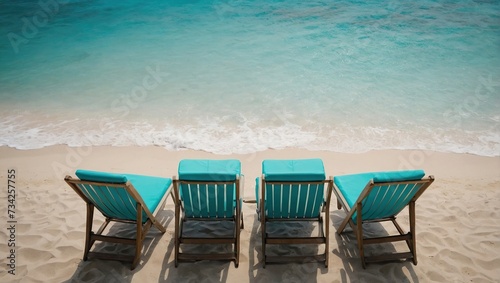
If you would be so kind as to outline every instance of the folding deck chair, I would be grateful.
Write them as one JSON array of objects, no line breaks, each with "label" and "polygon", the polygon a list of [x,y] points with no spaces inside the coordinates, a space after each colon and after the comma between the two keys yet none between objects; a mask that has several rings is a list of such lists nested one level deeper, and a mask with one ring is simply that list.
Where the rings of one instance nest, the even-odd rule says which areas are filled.
[{"label": "folding deck chair", "polygon": [[[175,267],[180,262],[203,260],[232,260],[237,268],[239,264],[240,240],[240,231],[243,227],[243,216],[241,210],[240,186],[242,188],[241,177],[241,166],[239,160],[204,160],[193,159],[179,161],[178,178],[174,178],[175,212]],[[187,235],[184,230],[186,223],[197,221],[229,221],[233,224],[229,235],[210,236],[198,235]],[[188,247],[194,245],[220,245],[231,244],[231,252],[225,253],[209,253],[181,251],[181,247]]]},{"label": "folding deck chair", "polygon": [[[84,170],[77,170],[75,174],[79,179],[66,176],[65,181],[86,203],[87,208],[85,249],[83,258],[86,262],[89,257],[131,262],[131,269],[135,268],[139,262],[144,239],[150,227],[154,226],[164,234],[165,229],[155,216],[162,210],[171,188],[172,180],[168,178],[130,174],[121,174]],[[110,242],[131,245],[135,245],[135,254],[131,256],[90,251],[95,241]],[[130,223],[136,225],[136,239],[125,238],[102,234],[111,221]],[[93,222],[94,208],[98,209],[105,217],[105,221],[97,232],[93,232]]]},{"label": "folding deck chair", "polygon": [[[318,261],[323,262],[328,268],[329,240],[329,206],[332,190],[333,179],[326,180],[322,159],[302,159],[300,160],[263,160],[262,165],[262,176],[260,181],[257,177],[256,185],[257,211],[261,223],[263,266],[265,268],[266,263],[279,262],[289,262],[294,261],[303,262]],[[276,235],[268,234],[268,225],[272,222],[291,222],[291,221],[303,223],[318,222],[318,236]],[[326,250],[321,254],[288,255],[280,256],[267,254],[267,245],[283,245],[297,245],[306,244],[319,245],[324,244]],[[324,212],[324,221],[322,214]]]},{"label": "folding deck chair", "polygon": [[[366,268],[366,263],[397,260],[412,259],[414,264],[417,265],[415,222],[415,202],[435,179],[432,175],[424,179],[425,173],[421,170],[408,170],[406,171],[396,171],[365,173],[339,176],[334,177],[334,192],[337,198],[338,209],[343,207],[347,215],[337,230],[339,235],[343,232],[348,223],[356,234],[358,246],[363,268]],[[400,234],[373,238],[364,238],[362,224],[372,222],[381,222],[383,221],[391,221]],[[409,251],[370,256],[365,256],[365,245],[389,242],[406,241]],[[396,221],[396,217],[407,205],[409,209],[409,222],[410,230],[407,234]]]}]

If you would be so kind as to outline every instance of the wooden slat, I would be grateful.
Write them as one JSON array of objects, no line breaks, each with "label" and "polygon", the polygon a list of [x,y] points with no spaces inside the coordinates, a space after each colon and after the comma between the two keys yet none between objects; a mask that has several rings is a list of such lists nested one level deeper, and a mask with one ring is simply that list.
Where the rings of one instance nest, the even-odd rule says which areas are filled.
[{"label": "wooden slat", "polygon": [[115,260],[123,262],[131,262],[134,260],[134,256],[119,254],[113,254],[98,252],[89,252],[89,257],[99,259],[111,260]]},{"label": "wooden slat", "polygon": [[368,263],[373,262],[378,262],[391,261],[407,259],[412,259],[414,255],[410,252],[405,252],[403,253],[396,253],[386,254],[382,255],[365,257],[365,261]]},{"label": "wooden slat", "polygon": [[267,237],[266,240],[266,244],[322,244],[326,242],[326,241],[325,237],[312,237],[282,238],[275,238]]},{"label": "wooden slat", "polygon": [[234,253],[213,254],[200,254],[202,253],[197,254],[193,253],[187,254],[183,253],[179,253],[178,256],[178,260],[186,260],[190,261],[205,260],[235,260],[236,258]]},{"label": "wooden slat", "polygon": [[316,222],[320,221],[320,218],[318,217],[314,217],[316,218],[266,218],[266,221],[269,222],[303,222],[305,221]]},{"label": "wooden slat", "polygon": [[293,262],[317,262],[317,261],[321,262],[326,260],[326,255],[324,254],[320,254],[322,255],[314,255],[294,256],[266,256],[265,261],[268,263]]},{"label": "wooden slat", "polygon": [[410,234],[407,234],[403,235],[398,235],[379,237],[371,238],[367,238],[363,239],[364,244],[371,244],[382,243],[400,241],[405,241],[411,239],[411,235]]},{"label": "wooden slat", "polygon": [[189,238],[183,237],[179,240],[181,244],[228,244],[235,243],[235,238]]},{"label": "wooden slat", "polygon": [[91,238],[94,241],[101,241],[108,242],[125,244],[134,245],[135,243],[135,239],[129,239],[111,236],[97,235],[92,235]]}]

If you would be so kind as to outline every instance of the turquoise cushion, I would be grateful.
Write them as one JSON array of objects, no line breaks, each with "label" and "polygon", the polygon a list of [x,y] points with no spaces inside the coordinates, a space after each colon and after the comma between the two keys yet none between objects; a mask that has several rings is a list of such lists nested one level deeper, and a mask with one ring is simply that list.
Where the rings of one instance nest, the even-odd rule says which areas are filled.
[{"label": "turquoise cushion", "polygon": [[393,171],[375,172],[346,175],[338,176],[334,177],[334,182],[341,192],[350,208],[354,206],[361,193],[367,185],[372,179],[376,182],[404,181],[419,180],[425,176],[425,172],[422,170],[407,170],[405,171]]},{"label": "turquoise cushion", "polygon": [[406,170],[402,171],[393,171],[379,172],[375,173],[373,179],[375,183],[403,181],[419,180],[421,179],[425,176],[425,172],[422,170]]},{"label": "turquoise cushion", "polygon": [[134,187],[143,200],[146,205],[151,212],[154,212],[163,197],[172,183],[172,179],[168,178],[141,175],[129,174],[125,174],[126,177]]},{"label": "turquoise cushion", "polygon": [[152,176],[129,174],[123,174],[84,170],[77,170],[75,174],[83,181],[105,182],[110,183],[125,183],[129,180],[143,200],[145,204],[152,213],[155,210],[165,193],[172,183],[172,179]]},{"label": "turquoise cushion", "polygon": [[323,181],[326,177],[322,160],[320,159],[299,159],[297,160],[264,160],[262,163],[262,171],[267,181]]},{"label": "turquoise cushion", "polygon": [[80,169],[75,172],[76,176],[81,180],[86,181],[103,182],[110,183],[126,183],[127,179],[125,175],[123,174],[113,173],[103,172],[97,171],[83,170]]},{"label": "turquoise cushion", "polygon": [[186,159],[180,161],[178,169],[179,179],[190,181],[235,181],[238,174],[239,176],[241,172],[241,164],[239,160],[229,159],[231,160],[214,160],[192,159]]}]

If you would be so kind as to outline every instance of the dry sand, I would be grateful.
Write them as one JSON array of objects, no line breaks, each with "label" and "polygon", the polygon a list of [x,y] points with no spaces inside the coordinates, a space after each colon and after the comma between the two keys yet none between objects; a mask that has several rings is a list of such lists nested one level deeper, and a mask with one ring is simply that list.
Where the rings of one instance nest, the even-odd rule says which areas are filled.
[{"label": "dry sand", "polygon": [[[360,154],[349,154],[291,149],[267,151],[244,155],[216,155],[204,152],[188,151],[169,151],[156,147],[103,147],[71,148],[64,145],[35,150],[22,150],[0,147],[0,218],[1,282],[500,282],[500,157],[483,157],[470,155],[416,151],[377,151]],[[94,260],[82,261],[84,238],[85,210],[84,202],[62,181],[66,174],[74,175],[74,171],[78,168],[116,172],[123,172],[171,177],[176,174],[178,161],[185,158],[240,159],[245,177],[244,199],[254,199],[254,180],[261,172],[261,163],[263,159],[314,158],[323,158],[327,175],[335,175],[371,171],[420,168],[435,176],[436,181],[417,202],[417,240],[418,266],[409,262],[369,264],[366,269],[362,269],[354,236],[350,229],[340,237],[335,232],[345,214],[336,208],[334,195],[331,206],[329,268],[317,263],[295,264],[268,264],[264,270],[260,262],[260,231],[255,212],[255,204],[245,203],[243,207],[245,227],[241,235],[242,242],[239,269],[231,262],[210,262],[182,263],[175,269],[173,261],[173,203],[170,198],[159,217],[168,230],[164,235],[153,229],[147,235],[140,264],[131,272],[128,264],[112,261]],[[8,215],[8,169],[15,169],[15,230],[9,230]],[[10,252],[9,239],[15,240],[15,276],[9,273]],[[110,227],[112,231],[133,234],[133,228],[118,225]],[[398,219],[406,229],[408,224],[406,209]],[[369,228],[368,232],[385,232],[380,225]],[[112,251],[117,248],[98,244],[98,248]],[[102,224],[102,217],[97,217],[95,224]]]}]

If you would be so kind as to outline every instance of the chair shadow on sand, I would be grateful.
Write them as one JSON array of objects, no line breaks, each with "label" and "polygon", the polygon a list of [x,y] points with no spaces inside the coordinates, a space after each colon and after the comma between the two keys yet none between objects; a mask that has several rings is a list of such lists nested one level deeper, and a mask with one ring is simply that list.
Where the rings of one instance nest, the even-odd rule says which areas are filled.
[{"label": "chair shadow on sand", "polygon": [[[398,278],[398,282],[419,282],[418,277],[415,272],[412,261],[400,261],[368,264],[365,270],[363,269],[359,253],[358,245],[355,233],[349,226],[340,236],[337,232],[337,228],[345,218],[345,213],[340,210],[333,210],[330,217],[333,227],[331,231],[330,241],[337,242],[337,247],[334,246],[332,251],[334,256],[340,258],[342,262],[342,267],[340,267],[340,282],[355,282],[359,281],[368,282],[386,282],[390,278],[380,276],[386,274],[392,277]],[[363,233],[368,236],[373,236],[375,235],[383,237],[389,235],[392,227],[378,223],[370,223],[363,226]],[[375,244],[365,249],[365,253],[392,253],[397,251],[397,246],[393,243],[385,243],[381,244]],[[403,245],[405,243],[396,243]],[[381,269],[383,274],[379,273]]]},{"label": "chair shadow on sand", "polygon": [[[203,260],[195,262],[188,262],[180,263],[176,268],[174,261],[169,261],[169,257],[167,255],[161,269],[160,278],[159,282],[228,282],[228,276],[229,270],[233,264],[231,261],[219,261],[215,260],[211,261],[207,260]],[[169,250],[174,250],[174,243],[169,244]],[[194,273],[193,270],[197,270]]]},{"label": "chair shadow on sand", "polygon": [[[168,251],[165,255],[161,269],[159,282],[228,282],[228,277],[229,269],[234,266],[232,261],[224,260],[204,260],[181,262],[175,268],[175,261],[171,260],[175,249],[175,242],[173,238],[169,241]],[[228,225],[234,225],[234,222],[206,221],[202,223],[192,221],[184,223],[184,228],[183,235],[192,236],[203,234],[217,234],[221,236],[231,232],[233,228],[228,228]],[[227,253],[233,249],[232,244],[221,244],[217,245],[211,244],[194,244],[182,247],[182,250],[189,253],[198,253],[205,254],[210,252],[217,253],[223,252]]]},{"label": "chair shadow on sand", "polygon": [[[318,271],[322,274],[328,273],[328,268],[325,268],[324,264],[320,262],[313,262],[269,263],[263,269],[262,258],[262,245],[260,223],[256,214],[255,214],[250,237],[248,254],[249,268],[248,273],[250,282],[277,282],[317,282]],[[268,252],[275,255],[288,254],[313,254],[318,252],[318,245],[268,245]],[[292,223],[280,223],[268,230],[270,232],[296,231],[301,228],[302,233],[308,234],[315,233],[318,231],[313,232],[315,224],[311,222],[301,223],[302,224]]]},{"label": "chair shadow on sand", "polygon": [[[103,260],[90,258],[86,261],[81,261],[72,277],[64,282],[131,282],[133,277],[137,272],[141,271],[145,264],[147,264],[154,250],[159,243],[169,237],[168,233],[163,234],[156,229],[152,229],[146,234],[143,245],[140,262],[134,270],[130,270],[130,264],[112,260]],[[93,247],[94,251],[110,252],[118,254],[129,255],[134,253],[134,247],[126,245],[96,242]],[[107,235],[117,235],[124,237],[134,238],[136,234],[136,226],[125,223],[112,223],[107,230]],[[170,223],[173,223],[174,215],[174,210],[162,210],[157,214],[157,219],[164,227],[168,227]],[[102,272],[103,265],[107,265],[106,272]],[[95,221],[93,226],[98,226]]]},{"label": "chair shadow on sand", "polygon": [[[340,235],[336,234],[336,229],[346,216],[342,210],[332,210],[330,214],[330,264],[328,269],[318,262],[294,263],[277,263],[267,264],[266,268],[262,268],[262,259],[260,222],[254,213],[253,221],[249,221],[242,233],[249,233],[248,250],[242,249],[242,254],[244,261],[248,260],[248,278],[242,278],[242,282],[273,282],[277,280],[285,282],[318,282],[318,277],[333,272],[337,273],[329,279],[344,282],[386,282],[390,277],[396,278],[401,282],[419,282],[411,261],[401,262],[376,263],[368,264],[366,269],[362,268],[355,235],[349,227]],[[228,275],[233,263],[229,261],[205,261],[182,263],[176,268],[172,259],[174,250],[174,242],[168,233],[162,234],[154,229],[146,235],[142,251],[141,260],[136,269],[131,272],[129,264],[116,261],[93,259],[86,261],[81,261],[71,278],[64,282],[132,282],[133,277],[147,264],[160,241],[168,241],[158,282],[180,282],[184,281],[197,282],[228,282]],[[135,226],[122,223],[115,223],[110,226],[108,233],[131,237],[135,235]],[[129,254],[133,253],[133,248],[107,243],[97,243],[93,246],[95,250]],[[387,226],[379,223],[372,223],[364,229],[367,235],[376,234],[380,236],[388,235]],[[160,223],[166,227],[173,225],[174,211],[169,208],[160,212],[157,217]],[[367,252],[375,251],[390,252],[396,251],[396,247],[391,243],[373,245]],[[271,252],[289,252],[296,253],[301,251],[301,247],[278,247]],[[308,247],[307,254],[318,247]],[[340,259],[341,265],[333,262]],[[238,268],[246,268],[245,263]],[[339,269],[340,273],[333,271]]]}]

